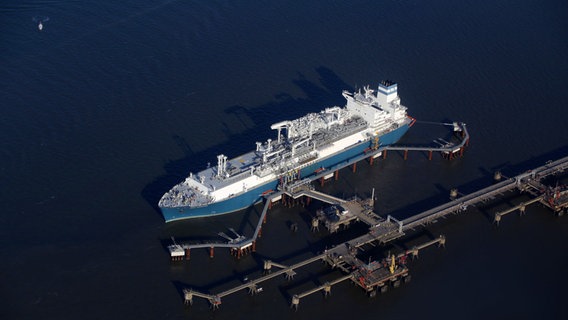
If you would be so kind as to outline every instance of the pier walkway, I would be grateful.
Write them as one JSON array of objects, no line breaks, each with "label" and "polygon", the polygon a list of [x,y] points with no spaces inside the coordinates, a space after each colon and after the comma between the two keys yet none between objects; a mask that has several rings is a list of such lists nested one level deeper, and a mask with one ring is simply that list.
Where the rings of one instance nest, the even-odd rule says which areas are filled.
[{"label": "pier walkway", "polygon": [[342,204],[346,202],[346,200],[339,198],[333,196],[316,190],[310,187],[310,185],[304,185],[295,189],[291,192],[284,192],[291,196],[295,199],[302,196],[306,196],[326,203],[333,204]]},{"label": "pier walkway", "polygon": [[[536,200],[524,204],[527,205],[542,200],[546,187],[540,181],[551,175],[562,173],[568,169],[568,157],[565,157],[549,163],[511,178],[482,189],[467,195],[464,195],[452,201],[401,221],[401,231],[418,227],[439,218],[452,213],[457,213],[466,210],[468,206],[473,206],[493,199],[497,196],[509,191],[516,189],[523,191],[530,191],[533,195],[537,196]],[[502,212],[500,216],[505,215]]]},{"label": "pier walkway", "polygon": [[439,138],[433,141],[439,145],[439,147],[431,147],[393,145],[383,147],[384,153],[383,157],[387,158],[385,153],[389,150],[398,151],[404,151],[404,156],[402,157],[406,160],[408,155],[408,151],[421,151],[428,152],[428,159],[431,160],[433,152],[440,152],[445,158],[452,159],[459,153],[460,156],[463,156],[464,149],[469,143],[470,136],[465,123],[456,122],[452,123],[442,123],[442,125],[446,125],[453,126],[454,133],[459,133],[460,137],[460,143],[455,143],[449,142]]}]

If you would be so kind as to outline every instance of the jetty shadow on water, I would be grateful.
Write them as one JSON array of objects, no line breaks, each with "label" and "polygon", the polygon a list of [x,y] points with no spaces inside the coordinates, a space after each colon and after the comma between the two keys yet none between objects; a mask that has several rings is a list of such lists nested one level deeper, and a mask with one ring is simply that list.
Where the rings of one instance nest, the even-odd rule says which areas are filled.
[{"label": "jetty shadow on water", "polygon": [[[184,154],[183,158],[169,161],[164,164],[165,174],[156,178],[142,189],[141,195],[162,218],[158,205],[161,196],[175,185],[180,182],[192,172],[197,172],[205,169],[208,163],[215,166],[216,156],[222,153],[232,158],[249,151],[253,148],[255,141],[263,141],[269,138],[274,138],[274,132],[270,129],[270,125],[278,121],[295,119],[310,112],[318,112],[324,108],[336,105],[345,105],[341,94],[342,90],[352,90],[352,88],[339,78],[335,72],[323,65],[315,69],[319,77],[319,83],[309,80],[303,74],[298,74],[298,78],[291,81],[304,92],[305,97],[296,98],[284,92],[274,94],[275,99],[260,106],[252,107],[237,105],[229,106],[224,109],[226,113],[234,116],[246,129],[237,133],[232,132],[226,123],[223,130],[226,138],[224,143],[211,146],[197,153],[182,135],[175,135],[171,137],[182,150]],[[243,120],[245,116],[252,120],[252,124]]]}]

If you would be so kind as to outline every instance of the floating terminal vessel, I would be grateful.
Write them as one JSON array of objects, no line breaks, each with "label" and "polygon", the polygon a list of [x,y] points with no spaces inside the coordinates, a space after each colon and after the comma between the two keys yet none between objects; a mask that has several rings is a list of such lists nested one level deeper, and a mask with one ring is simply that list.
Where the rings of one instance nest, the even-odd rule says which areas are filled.
[{"label": "floating terminal vessel", "polygon": [[224,155],[219,155],[217,166],[208,168],[196,174],[191,173],[187,178],[163,195],[158,204],[166,222],[183,219],[218,215],[237,211],[248,207],[262,200],[263,196],[272,192],[284,184],[313,175],[322,170],[361,155],[368,151],[397,142],[416,121],[407,115],[407,108],[401,104],[397,91],[397,84],[391,81],[381,81],[376,92],[368,87],[353,93],[344,90],[343,95],[347,101],[345,107],[334,106],[317,113],[310,113],[300,118],[290,121],[283,121],[274,124],[270,127],[278,132],[275,140],[269,139],[265,142],[256,142],[256,150],[231,159]]}]

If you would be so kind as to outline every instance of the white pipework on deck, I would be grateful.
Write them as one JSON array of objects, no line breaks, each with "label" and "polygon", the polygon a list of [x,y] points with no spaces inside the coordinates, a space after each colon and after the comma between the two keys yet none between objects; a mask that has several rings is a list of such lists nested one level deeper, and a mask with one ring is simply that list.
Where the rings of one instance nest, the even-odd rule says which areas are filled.
[{"label": "white pipework on deck", "polygon": [[217,171],[217,177],[221,177],[225,175],[226,168],[227,162],[227,156],[226,156],[222,154],[217,156],[218,160]]},{"label": "white pipework on deck", "polygon": [[292,127],[293,126],[291,121],[284,121],[276,123],[272,125],[271,124],[271,129],[277,129],[278,131],[278,143],[282,142],[281,141],[281,130],[282,128],[286,128],[287,134],[287,138],[289,139],[291,135]]}]

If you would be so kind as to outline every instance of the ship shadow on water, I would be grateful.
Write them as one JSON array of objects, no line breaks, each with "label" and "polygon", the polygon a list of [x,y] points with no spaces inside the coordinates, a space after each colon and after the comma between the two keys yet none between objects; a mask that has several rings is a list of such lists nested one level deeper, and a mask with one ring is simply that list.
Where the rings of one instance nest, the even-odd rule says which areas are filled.
[{"label": "ship shadow on water", "polygon": [[[344,104],[341,94],[342,90],[354,90],[343,81],[329,68],[322,66],[315,69],[319,77],[319,83],[311,81],[300,73],[297,79],[292,81],[304,93],[305,97],[295,98],[286,92],[281,92],[274,95],[275,99],[265,104],[255,107],[249,107],[238,105],[226,107],[225,112],[230,115],[246,129],[242,132],[234,133],[227,124],[224,124],[224,132],[226,142],[212,146],[197,153],[182,135],[173,135],[172,138],[185,155],[182,159],[171,160],[164,164],[165,174],[156,178],[142,189],[141,195],[162,219],[158,203],[162,195],[188,176],[190,172],[197,172],[206,168],[208,162],[212,165],[216,165],[216,156],[222,153],[226,154],[231,158],[250,151],[254,146],[254,142],[274,138],[274,133],[269,126],[275,122],[297,118],[311,112],[318,112],[324,108]],[[243,120],[245,117],[252,120],[253,126]]]}]

